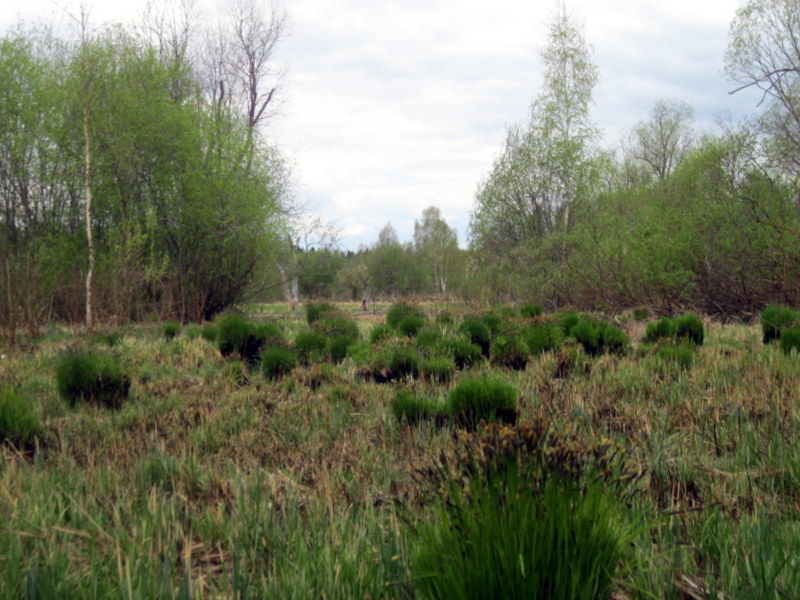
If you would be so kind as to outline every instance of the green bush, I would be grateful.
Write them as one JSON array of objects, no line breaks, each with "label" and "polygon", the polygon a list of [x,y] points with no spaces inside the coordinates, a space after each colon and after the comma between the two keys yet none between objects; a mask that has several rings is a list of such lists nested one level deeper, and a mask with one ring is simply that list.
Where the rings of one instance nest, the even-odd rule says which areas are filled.
[{"label": "green bush", "polygon": [[489,356],[491,341],[491,333],[489,327],[480,319],[473,317],[468,317],[462,323],[459,330],[467,336],[471,343],[479,347],[484,356]]},{"label": "green bush", "polygon": [[324,360],[328,344],[328,338],[323,334],[315,330],[306,330],[298,333],[295,338],[294,345],[300,361],[306,365]]},{"label": "green bush", "polygon": [[503,329],[505,322],[503,318],[494,312],[487,312],[482,315],[481,319],[489,329],[491,336],[497,336]]},{"label": "green bush", "polygon": [[453,378],[456,366],[453,358],[442,356],[437,356],[422,360],[420,367],[422,378],[433,383],[447,383]]},{"label": "green bush", "polygon": [[528,303],[530,304],[525,304],[520,307],[520,313],[522,317],[531,318],[542,315],[542,307],[538,304],[532,304]]},{"label": "green bush", "polygon": [[658,347],[657,356],[662,362],[674,364],[686,370],[690,369],[693,363],[694,355],[692,348],[685,345],[673,345],[669,344]]},{"label": "green bush", "polygon": [[90,338],[93,343],[101,344],[105,345],[109,347],[113,347],[119,344],[123,337],[120,333],[116,332],[109,333],[96,333]]},{"label": "green bush", "polygon": [[423,398],[419,398],[409,391],[400,390],[393,399],[390,406],[392,413],[398,421],[412,425],[424,420],[433,419],[437,413],[436,408],[432,401]]},{"label": "green bush", "polygon": [[236,313],[228,313],[221,316],[216,323],[218,348],[221,354],[226,357],[236,353],[243,354],[248,337],[251,333],[252,325],[243,315]]},{"label": "green bush", "polygon": [[558,323],[535,323],[526,327],[522,332],[522,337],[528,347],[530,354],[535,356],[543,353],[547,351],[554,351],[560,349],[563,343],[563,336],[561,328]]},{"label": "green bush", "polygon": [[388,325],[384,324],[380,324],[372,328],[369,335],[370,343],[376,344],[383,340],[388,339],[394,336],[396,331]]},{"label": "green bush", "polygon": [[392,349],[390,354],[388,366],[391,372],[391,378],[395,379],[405,377],[417,377],[420,372],[420,357],[417,349],[410,346],[399,346]]},{"label": "green bush", "polygon": [[400,334],[411,338],[415,337],[425,324],[425,318],[423,317],[411,315],[407,315],[401,319],[396,328]]},{"label": "green bush", "polygon": [[374,352],[370,344],[364,341],[359,341],[348,346],[346,353],[347,358],[353,362],[356,366],[365,367],[370,364],[374,356]]},{"label": "green bush", "polygon": [[354,342],[360,339],[360,331],[357,323],[355,319],[343,313],[325,313],[312,324],[312,328],[328,337],[345,337]]},{"label": "green bush", "polygon": [[791,354],[792,352],[796,352],[800,353],[800,327],[790,327],[783,330],[780,337],[780,346],[782,351],[786,354]]},{"label": "green bush", "polygon": [[462,426],[469,429],[474,429],[482,419],[488,421],[516,422],[517,390],[507,383],[487,378],[466,379],[452,389],[448,397],[448,411],[451,417]]},{"label": "green bush", "polygon": [[420,330],[415,339],[416,344],[424,353],[429,355],[436,352],[437,349],[443,338],[443,332],[439,327],[429,326]]},{"label": "green bush", "polygon": [[305,305],[306,319],[308,324],[311,325],[328,313],[335,313],[339,312],[335,306],[326,302],[321,303],[310,303]]},{"label": "green bush", "polygon": [[442,341],[439,346],[439,353],[452,357],[458,370],[471,367],[477,364],[482,359],[482,352],[480,347],[467,340],[457,337],[451,337]]},{"label": "green bush", "polygon": [[163,335],[167,340],[171,340],[175,338],[180,332],[181,328],[181,324],[176,321],[167,321],[163,326]]},{"label": "green bush", "polygon": [[761,312],[760,319],[763,335],[762,339],[764,344],[768,344],[773,340],[779,340],[781,337],[781,331],[797,323],[800,319],[800,313],[788,307],[777,305],[769,305]]},{"label": "green bush", "polygon": [[677,338],[686,340],[698,346],[703,344],[704,340],[704,326],[702,320],[696,314],[685,314],[675,319],[675,334]]},{"label": "green bush", "polygon": [[659,321],[648,324],[643,341],[650,342],[655,342],[661,339],[670,339],[675,337],[676,333],[676,325],[674,320],[668,317],[662,317]]},{"label": "green bush", "polygon": [[572,328],[580,322],[581,318],[579,314],[575,312],[568,312],[566,313],[561,313],[557,315],[558,321],[561,326],[563,335],[568,337],[571,333]]},{"label": "green bush", "polygon": [[629,344],[629,338],[620,328],[607,323],[586,318],[580,320],[570,331],[570,335],[583,346],[585,352],[594,357],[605,352],[619,354],[624,352]]},{"label": "green bush", "polygon": [[267,379],[277,379],[289,373],[296,367],[298,360],[297,355],[294,350],[286,346],[278,345],[273,345],[265,348],[261,354],[261,366],[262,372]]},{"label": "green bush", "polygon": [[217,341],[218,332],[217,327],[212,324],[206,324],[201,327],[200,332],[200,336],[207,341],[212,343]]},{"label": "green bush", "polygon": [[0,441],[5,440],[19,448],[23,448],[31,446],[41,431],[40,419],[34,410],[31,402],[26,398],[9,389],[4,390],[0,389]]},{"label": "green bush", "polygon": [[455,323],[455,319],[450,313],[446,312],[441,312],[443,313],[438,314],[435,319],[435,323],[442,326],[453,326]]},{"label": "green bush", "polygon": [[401,321],[407,317],[415,317],[423,319],[424,322],[426,318],[425,312],[419,306],[410,304],[403,302],[398,302],[391,306],[387,313],[386,320],[387,324],[394,329],[397,329]]},{"label": "green bush", "polygon": [[490,353],[492,364],[515,370],[524,370],[527,364],[529,352],[528,346],[520,336],[499,336],[492,345]]},{"label": "green bush", "polygon": [[343,361],[347,356],[348,349],[354,342],[350,337],[343,335],[335,335],[328,340],[328,354],[331,360],[338,363]]},{"label": "green bush", "polygon": [[118,363],[111,357],[105,355],[86,352],[73,352],[64,355],[59,359],[56,371],[56,379],[58,392],[70,405],[74,405],[80,400],[91,401],[112,408],[119,408],[129,394],[130,380],[128,376],[124,374]]}]

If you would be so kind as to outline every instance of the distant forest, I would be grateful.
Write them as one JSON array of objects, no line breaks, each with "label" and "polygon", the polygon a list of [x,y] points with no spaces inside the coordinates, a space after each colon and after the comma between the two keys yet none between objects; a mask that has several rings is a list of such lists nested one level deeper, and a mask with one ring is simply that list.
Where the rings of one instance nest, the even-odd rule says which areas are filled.
[{"label": "distant forest", "polygon": [[548,306],[613,312],[645,305],[663,314],[688,308],[727,318],[749,315],[772,301],[800,306],[800,5],[795,0],[753,0],[736,12],[723,64],[733,90],[756,86],[764,99],[745,122],[720,124],[714,135],[696,133],[691,106],[677,98],[658,101],[647,120],[634,124],[616,150],[604,149],[590,110],[598,71],[581,28],[564,12],[554,17],[543,52],[544,85],[531,103],[528,121],[509,128],[505,144],[474,197],[466,251],[435,205],[419,214],[412,242],[402,244],[388,223],[373,245],[354,252],[339,250],[335,227],[306,215],[291,199],[291,174],[269,138],[267,125],[282,88],[272,53],[284,34],[285,14],[250,0],[238,0],[213,29],[204,28],[193,14],[176,10],[177,3],[153,4],[137,26],[95,26],[87,13],[74,14],[68,33],[20,25],[0,38],[0,325],[11,341],[19,331],[34,332],[52,320],[87,324],[158,318],[205,320],[242,301],[286,298],[293,306],[311,297],[356,300],[418,295],[507,303],[534,301]]}]

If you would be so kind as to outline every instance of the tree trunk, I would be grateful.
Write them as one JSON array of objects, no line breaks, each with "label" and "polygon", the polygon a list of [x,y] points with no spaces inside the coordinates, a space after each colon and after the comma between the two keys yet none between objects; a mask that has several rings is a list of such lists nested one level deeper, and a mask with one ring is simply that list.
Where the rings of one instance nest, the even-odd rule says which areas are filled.
[{"label": "tree trunk", "polygon": [[85,282],[85,316],[86,326],[90,331],[93,327],[92,290],[92,283],[95,259],[92,221],[91,156],[91,143],[89,125],[89,118],[90,114],[88,92],[88,67],[84,65],[84,75],[86,79],[83,102],[84,163],[84,183],[86,200],[85,209],[85,217],[88,255],[88,265]]}]

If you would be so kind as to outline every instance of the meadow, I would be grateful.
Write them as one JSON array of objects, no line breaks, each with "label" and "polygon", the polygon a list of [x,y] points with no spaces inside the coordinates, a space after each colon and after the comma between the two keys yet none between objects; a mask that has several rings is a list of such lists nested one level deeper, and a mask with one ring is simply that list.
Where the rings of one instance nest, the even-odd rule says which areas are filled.
[{"label": "meadow", "polygon": [[[800,590],[800,355],[764,341],[759,323],[719,324],[705,318],[701,343],[686,344],[647,335],[659,320],[642,311],[587,321],[586,335],[608,340],[608,346],[592,349],[578,328],[561,328],[570,315],[544,315],[511,307],[488,309],[464,305],[424,304],[420,321],[387,323],[392,307],[386,302],[363,314],[355,304],[336,304],[337,318],[358,330],[347,344],[312,345],[312,332],[327,332],[302,313],[267,304],[246,307],[247,322],[271,330],[279,342],[260,345],[263,358],[273,345],[295,353],[284,371],[220,352],[220,325],[133,325],[92,332],[57,326],[4,352],[0,364],[0,458],[0,598],[445,598],[492,597],[724,599],[731,598],[798,599]],[[92,401],[66,402],[56,377],[64,356],[79,350],[109,357],[127,374],[129,387],[117,409]],[[457,392],[486,384],[514,392],[509,411],[459,408]],[[490,346],[476,356],[452,354],[461,341],[479,341],[464,323],[472,317],[487,325]]]}]

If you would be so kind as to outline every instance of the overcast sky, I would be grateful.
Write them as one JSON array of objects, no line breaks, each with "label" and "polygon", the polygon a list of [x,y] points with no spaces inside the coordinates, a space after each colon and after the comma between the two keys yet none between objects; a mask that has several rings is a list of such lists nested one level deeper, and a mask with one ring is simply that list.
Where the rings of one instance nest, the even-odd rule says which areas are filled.
[{"label": "overcast sky", "polygon": [[[428,206],[438,206],[464,246],[476,188],[503,147],[506,126],[525,121],[530,101],[538,94],[541,81],[541,53],[556,3],[551,0],[285,0],[289,29],[276,58],[287,67],[280,113],[267,125],[270,137],[292,163],[298,199],[340,226],[342,247],[354,249],[374,243],[381,228],[391,221],[403,242],[412,239],[414,222]],[[582,25],[600,71],[592,117],[604,132],[604,144],[611,149],[636,122],[646,119],[654,103],[663,99],[683,100],[694,108],[697,128],[711,132],[715,119],[727,112],[737,119],[754,112],[760,96],[751,91],[728,95],[734,86],[724,78],[723,61],[729,27],[741,0],[567,0],[567,11]],[[62,5],[75,12],[78,4],[70,0],[0,0],[0,27],[4,31],[20,18],[29,21],[52,19]],[[93,20],[124,19],[139,14],[145,1],[95,0],[91,5]]]}]

